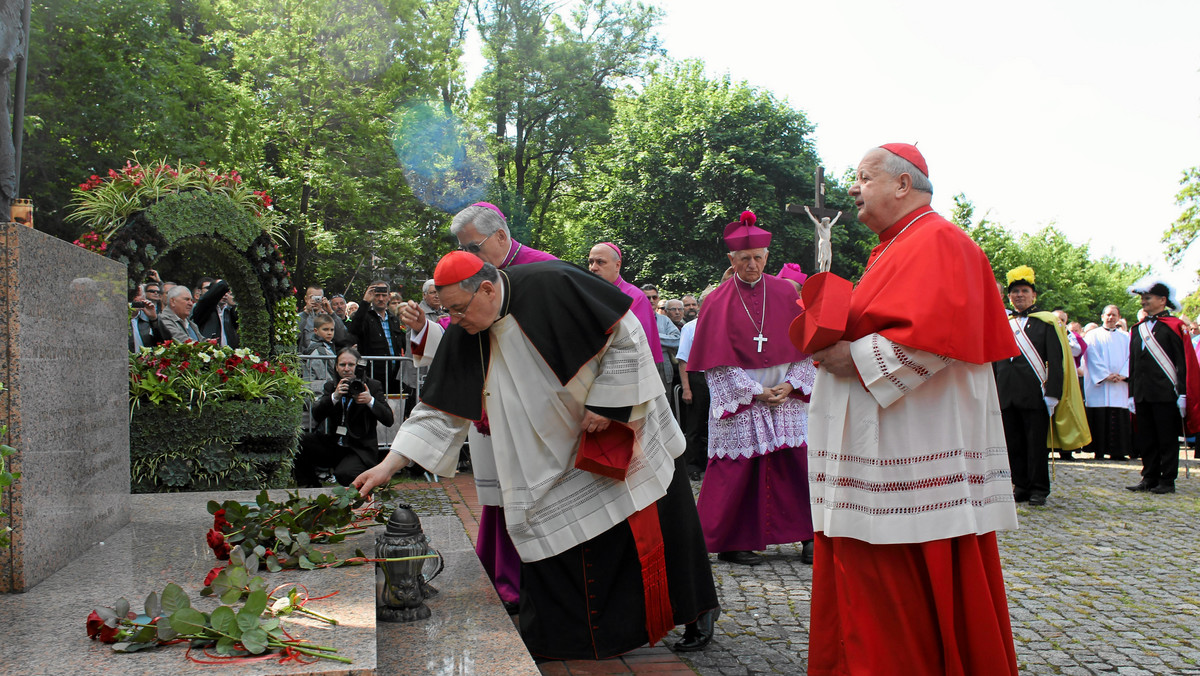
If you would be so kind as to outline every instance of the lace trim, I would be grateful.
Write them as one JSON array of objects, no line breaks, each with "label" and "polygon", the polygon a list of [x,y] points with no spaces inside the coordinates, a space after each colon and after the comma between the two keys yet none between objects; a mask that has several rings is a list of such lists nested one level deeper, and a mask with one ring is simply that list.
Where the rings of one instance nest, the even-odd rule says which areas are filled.
[{"label": "lace trim", "polygon": [[882,351],[878,334],[872,334],[872,353],[875,364],[880,374],[898,390],[904,393],[908,393],[910,389],[907,385],[888,368],[887,363]]},{"label": "lace trim", "polygon": [[878,482],[852,477],[838,476],[827,482],[828,475],[824,472],[809,472],[810,482],[828,486],[847,487],[873,493],[897,493],[907,491],[915,491],[961,484],[965,483],[978,486],[1001,480],[1011,480],[1011,471],[1007,468],[998,468],[987,471],[983,474],[962,472],[946,475],[906,481],[896,481]]},{"label": "lace trim", "polygon": [[893,343],[893,352],[902,367],[907,367],[923,380],[927,380],[933,375],[924,366],[913,360],[901,346]]},{"label": "lace trim", "polygon": [[989,447],[983,450],[957,448],[932,452],[921,455],[896,458],[887,458],[869,457],[847,453],[835,453],[822,449],[810,450],[810,456],[824,460],[879,467],[887,467],[917,464],[961,457],[970,460],[981,460],[998,456],[1007,457],[1007,447]]},{"label": "lace trim", "polygon": [[917,505],[874,507],[846,501],[826,502],[823,497],[817,496],[813,498],[812,505],[831,510],[849,510],[872,516],[903,515],[912,515],[958,508],[968,505],[974,508],[981,508],[996,504],[1013,503],[1013,497],[1011,492],[1006,491],[1000,494],[977,499],[971,498],[962,498]]}]

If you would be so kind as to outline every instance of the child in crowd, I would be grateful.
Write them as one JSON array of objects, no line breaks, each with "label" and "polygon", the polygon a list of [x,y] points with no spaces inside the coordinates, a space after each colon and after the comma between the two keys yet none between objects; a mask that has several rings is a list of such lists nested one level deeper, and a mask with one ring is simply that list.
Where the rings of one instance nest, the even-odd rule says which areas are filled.
[{"label": "child in crowd", "polygon": [[313,334],[307,355],[326,357],[326,359],[308,359],[305,364],[303,377],[309,381],[323,381],[333,378],[336,374],[334,358],[336,354],[332,342],[335,330],[334,325],[334,319],[331,315],[323,313],[315,316],[313,324]]}]

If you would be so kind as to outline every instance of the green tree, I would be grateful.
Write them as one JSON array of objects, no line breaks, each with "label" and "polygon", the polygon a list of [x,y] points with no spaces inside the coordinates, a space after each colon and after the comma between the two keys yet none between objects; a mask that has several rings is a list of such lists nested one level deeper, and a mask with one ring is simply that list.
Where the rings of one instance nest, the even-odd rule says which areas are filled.
[{"label": "green tree", "polygon": [[[776,271],[784,262],[797,262],[812,273],[814,227],[806,215],[785,214],[787,203],[813,203],[815,167],[819,164],[811,137],[812,127],[804,115],[767,92],[741,82],[707,78],[701,62],[689,61],[673,65],[654,75],[641,94],[619,99],[610,143],[597,148],[586,158],[591,170],[580,186],[580,217],[584,224],[573,237],[575,255],[582,257],[593,242],[607,240],[618,242],[628,251],[622,273],[630,281],[651,281],[671,292],[693,292],[719,279],[727,265],[722,230],[747,207],[756,212],[760,225],[773,232],[770,265]],[[851,216],[853,205],[842,186],[827,182],[826,205],[845,211],[833,231],[833,271],[849,278],[860,273],[868,249],[878,240]]]},{"label": "green tree", "polygon": [[1062,307],[1072,319],[1084,324],[1098,320],[1104,306],[1115,303],[1125,317],[1134,317],[1140,305],[1126,289],[1149,271],[1148,266],[1125,264],[1108,255],[1097,260],[1092,258],[1088,244],[1074,244],[1052,224],[1035,233],[1015,235],[1002,226],[984,219],[972,224],[974,205],[961,194],[955,197],[955,220],[988,255],[999,284],[1006,285],[1006,272],[1020,265],[1028,265],[1035,270],[1038,293],[1037,305],[1046,311]]},{"label": "green tree", "polygon": [[211,164],[227,163],[230,157],[223,144],[233,97],[225,82],[211,76],[215,58],[204,50],[202,38],[212,17],[203,1],[144,0],[139,2],[81,3],[71,0],[46,0],[35,3],[31,18],[26,131],[22,167],[22,192],[36,202],[36,228],[66,239],[75,239],[80,228],[63,222],[71,199],[71,189],[89,177],[121,166],[133,151],[146,161],[161,159],[207,160]]},{"label": "green tree", "polygon": [[1186,250],[1192,245],[1200,231],[1200,165],[1184,171],[1180,181],[1181,188],[1176,197],[1176,205],[1183,207],[1183,211],[1172,226],[1164,234],[1161,241],[1168,245],[1166,255],[1168,260],[1177,264],[1181,261]]},{"label": "green tree", "polygon": [[543,0],[491,0],[476,2],[476,16],[488,64],[472,92],[471,108],[480,124],[489,129],[496,167],[495,200],[508,215],[516,236],[540,247],[552,228],[554,200],[585,172],[581,160],[583,152],[605,142],[612,113],[612,103],[618,84],[641,76],[646,59],[661,52],[653,30],[662,12],[639,3],[581,0],[566,19],[557,14],[557,7]]}]

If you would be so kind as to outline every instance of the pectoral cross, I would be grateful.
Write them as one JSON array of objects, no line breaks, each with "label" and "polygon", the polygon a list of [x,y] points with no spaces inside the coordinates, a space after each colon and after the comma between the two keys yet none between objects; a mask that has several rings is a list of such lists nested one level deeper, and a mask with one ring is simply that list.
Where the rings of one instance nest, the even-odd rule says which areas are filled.
[{"label": "pectoral cross", "polygon": [[759,335],[751,339],[758,343],[757,348],[757,352],[761,353],[763,348],[763,343],[768,341],[769,339],[763,336],[760,331]]}]

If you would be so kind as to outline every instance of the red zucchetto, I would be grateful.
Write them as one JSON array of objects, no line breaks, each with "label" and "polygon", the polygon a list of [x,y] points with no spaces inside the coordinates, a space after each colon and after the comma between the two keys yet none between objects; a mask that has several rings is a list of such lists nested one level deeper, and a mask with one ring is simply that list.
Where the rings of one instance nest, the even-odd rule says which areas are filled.
[{"label": "red zucchetto", "polygon": [[727,225],[724,231],[724,240],[730,251],[736,251],[768,247],[772,238],[771,233],[754,225],[757,219],[754,213],[748,210],[742,212],[740,219]]},{"label": "red zucchetto", "polygon": [[879,147],[904,159],[911,163],[928,178],[929,174],[926,161],[922,154],[918,150],[915,145],[899,143],[892,143],[879,146]]},{"label": "red zucchetto", "polygon": [[452,251],[441,258],[435,269],[434,276],[435,286],[442,287],[458,283],[473,276],[482,268],[484,261],[475,255],[464,251]]}]

